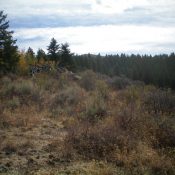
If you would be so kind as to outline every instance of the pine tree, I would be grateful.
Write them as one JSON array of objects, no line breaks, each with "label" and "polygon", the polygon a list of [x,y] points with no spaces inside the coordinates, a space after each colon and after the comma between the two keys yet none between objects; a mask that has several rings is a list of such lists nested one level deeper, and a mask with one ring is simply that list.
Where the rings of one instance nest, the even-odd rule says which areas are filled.
[{"label": "pine tree", "polygon": [[32,48],[30,47],[29,47],[26,53],[26,56],[25,57],[27,61],[27,63],[32,65],[36,63],[35,56],[35,54]]},{"label": "pine tree", "polygon": [[55,62],[55,64],[59,62],[60,58],[59,48],[60,49],[59,44],[57,44],[57,41],[53,38],[52,37],[50,44],[50,46],[49,44],[47,51],[48,49],[48,57],[50,60]]},{"label": "pine tree", "polygon": [[42,60],[46,61],[47,60],[46,55],[44,51],[45,50],[39,49],[38,49],[36,57],[38,62],[38,63]]},{"label": "pine tree", "polygon": [[61,46],[61,60],[59,65],[67,68],[70,69],[73,67],[73,63],[72,56],[73,55],[70,50],[69,48],[69,44],[67,43],[63,44]]},{"label": "pine tree", "polygon": [[32,48],[29,47],[27,51],[27,53],[30,57],[35,58],[35,54]]},{"label": "pine tree", "polygon": [[16,45],[16,40],[14,40],[12,36],[13,32],[8,30],[9,26],[9,21],[6,20],[7,16],[8,15],[5,15],[3,11],[0,11],[0,73],[3,74],[10,72],[15,72],[17,68],[18,63],[19,61],[18,48]]}]

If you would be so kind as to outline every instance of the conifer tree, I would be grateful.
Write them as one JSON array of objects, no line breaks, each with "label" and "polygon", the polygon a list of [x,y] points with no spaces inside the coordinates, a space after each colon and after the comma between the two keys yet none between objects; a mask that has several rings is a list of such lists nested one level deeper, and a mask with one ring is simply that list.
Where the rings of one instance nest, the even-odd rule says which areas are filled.
[{"label": "conifer tree", "polygon": [[32,48],[29,47],[27,51],[27,53],[30,57],[34,58],[35,56],[35,54]]},{"label": "conifer tree", "polygon": [[1,74],[5,74],[11,72],[15,72],[17,68],[17,66],[19,61],[18,48],[16,45],[16,40],[14,40],[12,36],[13,32],[8,30],[9,26],[9,21],[7,21],[7,15],[2,11],[0,11],[0,72]]},{"label": "conifer tree", "polygon": [[49,60],[56,62],[54,63],[57,64],[58,63],[60,59],[60,55],[59,50],[60,48],[58,43],[57,45],[57,41],[53,38],[52,37],[50,44],[50,46],[49,44],[47,51],[48,49],[48,56]]},{"label": "conifer tree", "polygon": [[35,64],[36,62],[35,58],[35,54],[32,48],[30,47],[29,47],[26,53],[26,56],[25,56],[28,64]]},{"label": "conifer tree", "polygon": [[38,63],[42,60],[46,61],[47,57],[46,59],[46,55],[44,51],[45,50],[39,49],[38,49],[36,57],[38,62]]},{"label": "conifer tree", "polygon": [[70,50],[69,48],[69,44],[67,43],[63,44],[61,46],[61,60],[59,65],[65,67],[69,69],[72,68],[73,64],[72,55],[73,55]]}]

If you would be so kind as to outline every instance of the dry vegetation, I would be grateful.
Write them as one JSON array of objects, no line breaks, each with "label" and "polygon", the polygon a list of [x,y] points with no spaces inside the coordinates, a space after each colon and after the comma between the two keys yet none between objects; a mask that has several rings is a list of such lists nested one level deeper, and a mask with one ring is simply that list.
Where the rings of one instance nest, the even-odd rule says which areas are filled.
[{"label": "dry vegetation", "polygon": [[154,174],[161,175],[170,175],[175,174],[175,94],[170,89],[166,90],[158,89],[152,86],[146,86],[140,82],[134,82],[124,77],[116,77],[112,79],[95,73],[91,71],[79,73],[82,78],[76,81],[67,73],[60,74],[56,72],[45,74],[39,74],[34,77],[24,77],[12,75],[1,77],[0,82],[0,173],[10,175],[34,174],[39,175],[44,175],[48,174],[53,175],[65,174],[76,175],[120,175],[141,174],[150,175]]}]

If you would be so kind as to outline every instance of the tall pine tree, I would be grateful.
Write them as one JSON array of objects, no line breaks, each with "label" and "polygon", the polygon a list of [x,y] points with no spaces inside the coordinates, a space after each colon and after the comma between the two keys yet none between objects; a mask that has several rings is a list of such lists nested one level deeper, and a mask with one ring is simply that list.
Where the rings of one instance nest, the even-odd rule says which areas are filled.
[{"label": "tall pine tree", "polygon": [[69,44],[67,43],[63,44],[61,46],[61,60],[59,65],[65,67],[69,69],[72,69],[73,68],[73,64],[72,55],[73,55],[70,50],[69,48]]},{"label": "tall pine tree", "polygon": [[5,74],[11,72],[15,72],[19,61],[18,48],[16,45],[16,40],[14,40],[12,36],[13,32],[8,30],[9,26],[9,21],[7,21],[7,15],[5,15],[3,11],[0,11],[0,74]]},{"label": "tall pine tree", "polygon": [[58,43],[57,45],[57,41],[53,38],[52,37],[50,44],[50,46],[49,44],[47,51],[48,49],[48,58],[52,61],[53,61],[57,64],[58,63],[60,59],[60,55],[59,50],[60,48]]}]

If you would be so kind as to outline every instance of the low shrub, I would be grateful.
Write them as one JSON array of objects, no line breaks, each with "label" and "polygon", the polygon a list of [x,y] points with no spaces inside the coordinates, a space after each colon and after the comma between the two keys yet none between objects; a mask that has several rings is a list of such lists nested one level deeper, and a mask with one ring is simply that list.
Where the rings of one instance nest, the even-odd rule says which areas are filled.
[{"label": "low shrub", "polygon": [[[99,123],[97,123],[94,125],[87,121],[83,121],[73,126],[73,125],[67,130],[68,132],[65,139],[65,145],[69,145],[70,154],[75,152],[82,158],[86,160],[98,160],[105,161],[113,163],[119,167],[124,168],[128,174],[143,174],[141,173],[157,174],[161,173],[165,174],[169,174],[174,173],[175,168],[170,158],[159,154],[159,151],[153,147],[149,138],[154,137],[152,131],[154,128],[148,124],[147,124],[148,120],[143,119],[143,123],[140,123],[138,119],[133,120],[128,128],[122,127],[122,122],[119,118],[110,117],[112,118],[107,118]],[[74,158],[75,156],[69,156]],[[135,121],[137,123],[134,125]],[[142,127],[143,125],[147,126]]]},{"label": "low shrub", "polygon": [[169,114],[174,113],[175,109],[175,97],[174,93],[173,93],[169,90],[162,90],[154,88],[153,90],[153,88],[149,90],[144,94],[144,105],[146,109],[150,113],[156,113],[154,114],[161,113],[165,113]]},{"label": "low shrub", "polygon": [[123,89],[132,84],[131,80],[129,80],[129,79],[125,77],[120,77],[116,76],[112,78],[109,82],[114,89]]},{"label": "low shrub", "polygon": [[16,142],[10,141],[5,141],[7,142],[4,141],[2,146],[2,150],[0,150],[6,153],[6,155],[8,155],[12,154],[16,152],[18,148],[18,144]]},{"label": "low shrub", "polygon": [[58,85],[60,89],[64,89],[65,87],[69,86],[69,84],[68,75],[65,73],[63,73],[59,75],[58,80]]},{"label": "low shrub", "polygon": [[34,86],[32,82],[28,81],[23,81],[21,82],[16,84],[15,87],[15,93],[20,96],[27,96],[32,94],[34,90]]},{"label": "low shrub", "polygon": [[8,119],[8,116],[4,114],[4,108],[3,110],[0,104],[0,129],[7,128],[10,126]]},{"label": "low shrub", "polygon": [[112,117],[111,121],[104,123],[105,122],[100,122],[93,125],[92,124],[92,123],[86,120],[86,121],[81,122],[77,125],[73,126],[68,129],[68,133],[65,140],[66,144],[64,145],[71,145],[74,150],[85,159],[90,160],[94,159],[97,160],[106,160],[112,162],[116,162],[117,160],[115,156],[118,151],[122,151],[121,152],[134,149],[136,142],[134,139],[128,137],[128,133],[121,130],[116,121]]},{"label": "low shrub", "polygon": [[96,86],[96,74],[91,70],[89,70],[84,72],[81,74],[81,78],[82,77],[79,83],[81,87],[88,91],[90,91],[95,90]]},{"label": "low shrub", "polygon": [[87,119],[92,122],[95,122],[99,120],[104,118],[105,117],[107,113],[107,109],[105,101],[98,93],[94,93],[96,94],[92,94],[94,95],[88,99],[86,103],[86,112],[85,114]]},{"label": "low shrub", "polygon": [[20,106],[20,101],[18,97],[14,97],[7,102],[7,107],[11,109],[12,111],[16,108]]},{"label": "low shrub", "polygon": [[57,92],[60,86],[59,87],[59,83],[57,79],[53,79],[55,78],[49,76],[49,75],[42,73],[43,74],[38,74],[37,77],[35,77],[34,81],[37,86],[40,90],[40,91],[44,90],[42,91],[48,91],[52,93],[53,93]]},{"label": "low shrub", "polygon": [[5,76],[0,79],[1,83],[2,86],[6,87],[7,86],[11,83],[12,83],[12,80],[7,76]]},{"label": "low shrub", "polygon": [[69,87],[59,92],[58,93],[55,97],[52,104],[53,108],[55,105],[55,107],[59,106],[63,107],[64,106],[75,105],[79,103],[81,98],[81,90],[82,92],[81,88],[80,88],[77,86],[73,87]]},{"label": "low shrub", "polygon": [[99,80],[98,80],[96,84],[96,89],[98,96],[99,96],[105,100],[107,100],[107,99],[109,95],[109,88],[105,81]]},{"label": "low shrub", "polygon": [[63,90],[59,91],[52,100],[50,104],[50,110],[53,116],[57,116],[59,114],[68,112],[68,113],[72,115],[71,112],[80,102],[83,98],[82,94],[83,92],[83,90],[78,86],[74,86],[72,87],[68,87]]},{"label": "low shrub", "polygon": [[158,145],[157,146],[164,148],[170,148],[170,147],[174,148],[175,146],[175,127],[174,125],[175,121],[174,117],[166,117],[162,120],[164,121],[159,122],[160,124],[159,123],[159,128],[157,129],[156,136],[158,141]]},{"label": "low shrub", "polygon": [[20,103],[23,104],[28,104],[28,101],[32,101],[37,102],[40,100],[40,93],[38,89],[33,83],[32,81],[26,80],[24,80],[22,81],[13,82],[13,83],[7,85],[7,86],[3,88],[3,92],[1,93],[4,98],[15,99],[12,102],[16,99],[19,98]]},{"label": "low shrub", "polygon": [[17,141],[13,140],[5,140],[2,144],[1,150],[7,154],[5,155],[8,155],[16,153],[23,154],[24,156],[26,150],[27,151],[28,149],[32,149],[34,145],[30,140],[26,140],[26,139],[24,140]]}]

